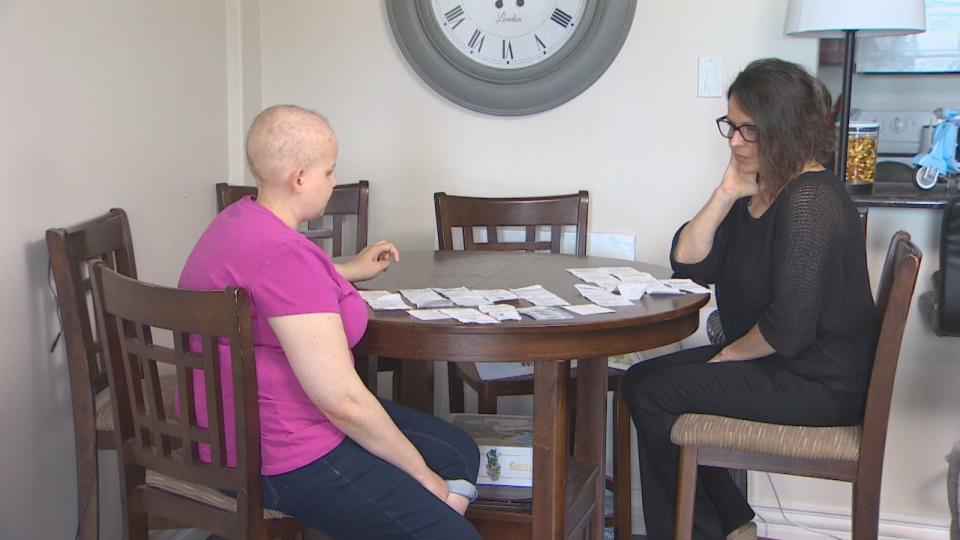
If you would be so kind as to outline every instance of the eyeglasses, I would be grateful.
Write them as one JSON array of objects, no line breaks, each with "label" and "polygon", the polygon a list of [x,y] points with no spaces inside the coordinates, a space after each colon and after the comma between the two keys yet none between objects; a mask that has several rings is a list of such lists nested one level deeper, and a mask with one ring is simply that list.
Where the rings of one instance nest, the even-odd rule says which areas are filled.
[{"label": "eyeglasses", "polygon": [[757,129],[755,125],[749,124],[743,124],[738,126],[729,120],[726,115],[716,119],[716,123],[721,135],[725,138],[731,139],[736,131],[738,132],[743,140],[748,143],[755,143],[757,140]]}]

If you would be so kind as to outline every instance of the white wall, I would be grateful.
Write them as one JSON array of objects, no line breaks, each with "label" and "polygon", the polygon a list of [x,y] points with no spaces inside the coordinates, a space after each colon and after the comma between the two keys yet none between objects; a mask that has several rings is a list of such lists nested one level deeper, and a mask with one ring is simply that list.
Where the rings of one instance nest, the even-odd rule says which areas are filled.
[{"label": "white wall", "polygon": [[[432,192],[490,196],[572,192],[583,188],[591,191],[591,231],[637,233],[637,259],[664,264],[674,229],[697,210],[718,179],[728,155],[725,143],[717,134],[712,120],[725,112],[724,100],[696,98],[697,56],[722,56],[726,85],[750,59],[777,55],[815,68],[817,41],[783,36],[786,0],[638,2],[636,18],[624,48],[606,74],[582,95],[554,110],[521,118],[490,117],[467,111],[438,96],[409,67],[394,42],[381,1],[324,3],[289,0],[261,2],[262,104],[297,103],[327,114],[342,142],[337,174],[342,183],[362,177],[371,181],[371,239],[390,237],[404,249],[432,249],[434,230]],[[898,384],[883,492],[883,515],[915,524],[932,523],[938,535],[947,519],[944,477],[946,466],[941,459],[958,433],[951,416],[957,404],[947,382],[960,380],[954,371],[955,349],[924,336],[915,313],[903,357],[907,366]],[[849,487],[778,477],[775,481],[787,509],[849,514]],[[895,214],[869,233],[871,269],[876,274],[888,239],[901,215]],[[765,480],[754,476],[752,500],[760,508],[777,506]],[[931,243],[928,218],[911,222],[926,245]],[[922,280],[926,281],[935,255],[928,251]],[[932,380],[942,381],[932,389],[924,385]],[[799,535],[795,527],[784,534]]]},{"label": "white wall", "polygon": [[[445,101],[418,79],[396,48],[380,1],[342,2],[227,0],[220,2],[98,0],[77,5],[49,0],[16,0],[0,3],[0,62],[6,75],[0,100],[0,177],[8,194],[0,202],[5,228],[0,238],[4,375],[0,380],[0,428],[6,435],[0,451],[0,535],[4,538],[68,538],[76,528],[72,419],[63,352],[46,353],[57,326],[46,278],[45,228],[73,223],[120,205],[130,214],[142,278],[172,284],[193,241],[214,213],[212,184],[223,179],[243,182],[242,139],[244,129],[261,105],[292,101],[327,113],[341,138],[340,180],[366,178],[372,182],[371,238],[395,238],[403,249],[431,249],[434,229],[431,195],[437,189],[459,194],[500,195],[592,191],[591,231],[638,233],[637,259],[663,263],[673,229],[696,210],[721,173],[727,151],[711,121],[724,112],[723,100],[695,98],[696,56],[723,56],[727,84],[742,65],[758,56],[778,56],[814,66],[816,42],[781,35],[786,0],[639,2],[637,16],[622,53],[597,84],[559,109],[511,120],[475,114]],[[914,313],[905,343],[901,375],[897,384],[883,495],[883,515],[938,527],[946,521],[943,455],[959,434],[952,412],[957,410],[956,342],[932,338]],[[901,225],[911,230],[927,252],[921,278],[924,284],[935,261],[935,218],[919,212],[872,211],[869,252],[874,273],[890,233]],[[847,487],[777,478],[781,498],[789,509],[848,513]],[[118,538],[115,491],[108,491],[113,500],[104,538]],[[753,501],[766,508],[774,504],[771,495],[755,477]],[[920,82],[893,92],[926,95],[931,85]],[[939,96],[918,103],[944,104]]]},{"label": "white wall", "polygon": [[[47,257],[43,231],[50,227],[68,225],[123,206],[130,216],[141,277],[162,283],[174,284],[189,248],[215,210],[212,183],[227,178],[226,51],[224,2],[99,0],[95,1],[12,0],[0,3],[0,66],[4,66],[0,95],[0,178],[5,194],[0,200],[3,232],[0,236],[0,293],[3,299],[0,317],[3,375],[0,379],[0,430],[4,435],[0,450],[0,537],[14,540],[40,538],[72,539],[76,529],[76,496],[71,403],[62,343],[54,354],[46,352],[57,330],[55,308],[47,282]],[[120,538],[115,480],[105,485],[111,508],[103,539]],[[115,459],[103,462],[115,469]]]},{"label": "white wall", "polygon": [[453,194],[510,195],[573,192],[584,187],[591,191],[591,231],[639,233],[638,258],[664,263],[675,223],[696,211],[710,186],[719,180],[727,149],[712,122],[726,110],[723,99],[696,99],[697,55],[724,56],[727,81],[746,63],[760,54],[784,56],[812,66],[816,58],[816,42],[782,36],[785,1],[742,0],[734,11],[727,4],[685,0],[677,2],[638,2],[636,19],[622,52],[602,78],[582,95],[555,110],[519,118],[491,117],[468,111],[441,98],[415,75],[395,44],[381,1],[321,3],[296,1],[261,2],[263,105],[288,102],[310,106],[328,115],[341,141],[338,176],[342,183],[361,177],[371,181],[371,239],[387,234],[408,249],[431,249],[434,232],[432,193],[443,190]]}]

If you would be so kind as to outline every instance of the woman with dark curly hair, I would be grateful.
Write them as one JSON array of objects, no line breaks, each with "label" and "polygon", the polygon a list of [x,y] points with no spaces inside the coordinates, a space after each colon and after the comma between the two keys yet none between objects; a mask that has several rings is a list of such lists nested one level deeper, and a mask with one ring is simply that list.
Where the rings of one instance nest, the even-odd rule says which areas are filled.
[{"label": "woman with dark curly hair", "polygon": [[[675,234],[670,259],[676,273],[714,283],[725,343],[682,351],[633,366],[624,379],[624,395],[637,428],[644,515],[649,539],[673,538],[679,448],[670,442],[670,429],[678,416],[685,413],[713,414],[757,421],[808,426],[855,425],[861,421],[878,328],[877,314],[868,281],[863,230],[855,207],[840,180],[823,166],[834,149],[834,128],[828,119],[830,96],[824,85],[799,65],[776,59],[752,61],[728,89],[728,113],[716,121],[721,135],[729,140],[731,156],[720,183],[700,211]],[[726,470],[701,466],[697,488],[694,533],[695,538],[756,539],[753,512]]]}]

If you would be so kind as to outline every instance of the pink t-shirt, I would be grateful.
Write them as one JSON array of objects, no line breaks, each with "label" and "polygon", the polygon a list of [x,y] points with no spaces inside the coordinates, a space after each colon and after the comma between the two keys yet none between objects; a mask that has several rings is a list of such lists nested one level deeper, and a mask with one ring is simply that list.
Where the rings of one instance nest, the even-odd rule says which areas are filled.
[{"label": "pink t-shirt", "polygon": [[[312,313],[340,313],[350,348],[360,340],[368,322],[366,306],[354,287],[337,272],[330,257],[314,243],[288,227],[271,212],[247,196],[227,208],[214,219],[202,235],[187,260],[179,282],[181,289],[222,289],[230,285],[245,288],[249,296],[255,351],[260,417],[262,474],[273,475],[288,472],[312,462],[334,449],[346,437],[311,401],[300,385],[267,319],[279,316]],[[228,463],[235,466],[235,417],[228,344],[221,342],[220,348]],[[198,422],[206,426],[207,412],[202,372],[195,371],[194,386]],[[210,462],[210,448],[201,444],[200,459]],[[193,346],[199,351],[199,341]]]}]

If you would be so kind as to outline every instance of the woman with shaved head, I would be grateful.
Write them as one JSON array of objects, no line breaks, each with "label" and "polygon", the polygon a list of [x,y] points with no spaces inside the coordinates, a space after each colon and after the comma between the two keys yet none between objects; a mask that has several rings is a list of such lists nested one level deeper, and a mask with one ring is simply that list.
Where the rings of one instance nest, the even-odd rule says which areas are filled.
[{"label": "woman with shaved head", "polygon": [[[400,258],[393,244],[383,241],[368,246],[349,263],[336,266],[325,252],[297,231],[299,224],[322,216],[336,182],[337,138],[324,117],[296,106],[273,106],[258,114],[246,138],[247,157],[258,186],[257,198],[246,197],[222,211],[202,235],[188,259],[180,279],[181,288],[210,289],[238,286],[248,291],[254,331],[259,402],[264,506],[281,511],[336,538],[479,539],[477,531],[461,516],[475,495],[479,456],[476,444],[464,433],[441,419],[374,397],[355,372],[351,349],[361,339],[367,324],[367,308],[351,282],[373,278]],[[201,376],[194,379],[198,419],[206,419],[206,400]],[[229,386],[224,386],[224,415],[233,410]],[[227,434],[228,458],[234,456],[233,439]],[[227,429],[233,431],[234,418],[226,418]]]}]

